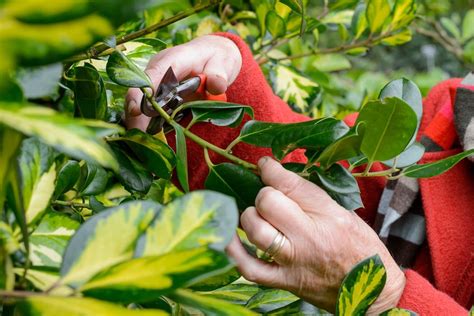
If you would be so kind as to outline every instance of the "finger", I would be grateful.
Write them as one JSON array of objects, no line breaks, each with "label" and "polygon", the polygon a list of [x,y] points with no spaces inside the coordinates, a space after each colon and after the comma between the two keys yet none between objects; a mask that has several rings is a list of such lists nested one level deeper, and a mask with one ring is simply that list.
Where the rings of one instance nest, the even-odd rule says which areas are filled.
[{"label": "finger", "polygon": [[304,179],[298,175],[286,169],[280,164],[269,157],[263,157],[259,160],[258,165],[262,180],[266,184],[280,191],[298,204],[305,211],[320,213],[326,213],[336,211],[340,211],[341,207],[323,190],[313,183]]},{"label": "finger", "polygon": [[[248,239],[260,249],[265,251],[271,246],[277,236],[280,232],[260,216],[255,207],[249,207],[241,214],[241,224],[247,235]],[[282,247],[273,257],[277,263],[282,264],[290,262],[292,255],[290,240],[285,236],[286,239]]]},{"label": "finger", "polygon": [[286,196],[281,192],[271,187],[264,187],[257,195],[255,202],[256,209],[260,216],[270,223],[270,224],[290,238],[290,239],[296,235],[301,233],[301,229],[307,226],[307,224],[310,220],[305,212],[301,209],[299,205]]},{"label": "finger", "polygon": [[230,84],[230,80],[233,75],[233,72],[236,67],[235,65],[237,62],[224,57],[221,52],[216,52],[207,62],[202,72],[207,76],[206,89],[210,94],[217,95],[225,93],[225,92]]},{"label": "finger", "polygon": [[281,284],[283,284],[283,278],[281,268],[277,265],[265,262],[252,256],[246,251],[237,235],[236,234],[226,249],[227,254],[235,260],[238,269],[242,276],[249,281],[273,287],[277,287]]}]

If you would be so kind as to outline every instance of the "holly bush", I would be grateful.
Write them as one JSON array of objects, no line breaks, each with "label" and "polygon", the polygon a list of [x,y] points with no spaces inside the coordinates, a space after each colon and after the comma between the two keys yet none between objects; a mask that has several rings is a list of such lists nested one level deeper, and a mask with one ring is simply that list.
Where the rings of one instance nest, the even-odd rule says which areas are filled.
[{"label": "holly bush", "polygon": [[[331,69],[318,69],[319,65],[329,66],[328,54],[364,55],[373,46],[402,44],[410,40],[412,32],[409,27],[416,17],[417,4],[413,0],[325,1],[320,5],[298,0],[272,1],[211,1],[199,3],[155,1],[10,0],[0,2],[0,77],[0,250],[2,315],[188,315],[319,314],[324,312],[286,291],[262,287],[242,279],[224,250],[236,231],[249,250],[258,256],[262,253],[248,242],[238,226],[238,212],[251,204],[262,185],[256,166],[233,155],[232,147],[241,142],[271,149],[275,158],[281,160],[295,150],[303,149],[307,158],[306,164],[289,163],[284,166],[320,186],[349,211],[363,207],[356,177],[384,176],[392,180],[404,176],[419,178],[437,176],[474,151],[465,152],[431,164],[417,164],[425,150],[415,139],[422,113],[422,96],[416,84],[407,79],[397,79],[386,84],[377,96],[365,101],[355,125],[350,127],[338,118],[320,117],[304,123],[282,124],[254,120],[252,107],[244,105],[212,101],[193,101],[167,112],[155,100],[151,82],[143,70],[151,56],[165,48],[217,30],[235,31],[248,41],[277,92],[297,110],[315,115],[312,106],[336,95],[329,83]],[[364,314],[383,289],[386,277],[384,266],[377,255],[357,264],[342,282],[335,311],[337,315]],[[129,87],[141,88],[147,101],[159,113],[176,137],[176,149],[170,148],[162,134],[150,135],[139,130],[125,131],[121,124],[124,95]],[[239,128],[241,134],[226,148],[220,148],[175,121],[179,113],[188,113],[192,124],[209,124]],[[209,170],[204,190],[189,192],[186,138],[202,146]],[[227,158],[227,163],[213,164],[209,155],[210,151]],[[374,173],[370,167],[378,161],[386,165],[386,170]],[[396,308],[385,314],[414,314]],[[343,65],[347,55],[331,55]],[[174,172],[178,182],[171,181]]]}]

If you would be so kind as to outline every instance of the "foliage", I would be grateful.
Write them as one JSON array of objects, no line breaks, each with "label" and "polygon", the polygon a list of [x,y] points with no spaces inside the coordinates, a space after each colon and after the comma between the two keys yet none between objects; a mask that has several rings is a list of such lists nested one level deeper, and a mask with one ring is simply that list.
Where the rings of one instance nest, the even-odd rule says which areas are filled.
[{"label": "foliage", "polygon": [[[245,105],[208,101],[189,102],[170,116],[158,106],[150,93],[151,79],[142,71],[151,57],[165,47],[179,44],[197,36],[220,30],[235,31],[248,41],[277,93],[299,111],[311,114],[334,114],[333,105],[342,99],[341,90],[347,90],[333,72],[348,69],[353,55],[363,55],[374,46],[403,44],[411,39],[411,24],[417,12],[414,0],[337,1],[316,5],[300,1],[234,1],[201,3],[146,1],[10,1],[1,1],[0,45],[0,207],[2,214],[0,225],[0,279],[3,313],[17,312],[24,315],[87,314],[101,315],[196,314],[225,315],[265,313],[277,315],[303,313],[319,314],[319,310],[286,291],[266,288],[243,281],[223,251],[237,229],[238,211],[252,204],[262,184],[254,165],[233,155],[231,149],[239,142],[272,149],[274,156],[281,160],[295,150],[304,149],[308,164],[287,164],[287,168],[318,184],[346,209],[353,210],[363,206],[355,177],[384,176],[392,179],[403,176],[430,177],[445,171],[473,152],[459,154],[431,164],[417,165],[424,150],[414,139],[421,117],[421,92],[408,78],[392,81],[376,96],[377,88],[359,98],[346,93],[348,99],[358,99],[352,109],[363,106],[355,126],[350,127],[337,118],[325,117],[302,123],[282,124],[248,120],[241,127],[244,117],[253,118],[253,110]],[[355,266],[341,286],[336,313],[346,315],[352,311],[366,311],[384,286],[384,269],[378,257],[371,257]],[[136,130],[125,131],[119,125],[123,111],[123,100],[128,87],[141,88],[148,100],[176,132],[177,148],[173,149],[161,138]],[[240,134],[226,149],[217,147],[172,120],[182,110],[191,110],[191,124],[207,124],[240,128]],[[189,192],[186,140],[191,140],[203,148],[209,172],[205,185],[208,190],[183,194],[171,179],[175,171],[182,191]],[[464,17],[461,35],[469,53],[470,12]],[[230,162],[214,165],[208,151],[218,153]],[[371,166],[379,161],[389,167],[385,172],[371,172]],[[366,294],[356,290],[365,284],[373,284],[374,291]],[[347,160],[352,163],[346,170],[341,163]],[[323,109],[332,103],[330,112]]]}]

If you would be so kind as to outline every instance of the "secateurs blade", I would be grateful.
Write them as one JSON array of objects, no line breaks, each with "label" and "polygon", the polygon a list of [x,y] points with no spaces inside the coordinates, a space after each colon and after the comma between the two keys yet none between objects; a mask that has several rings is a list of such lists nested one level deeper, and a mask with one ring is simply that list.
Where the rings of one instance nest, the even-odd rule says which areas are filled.
[{"label": "secateurs blade", "polygon": [[[202,74],[192,77],[180,82],[177,78],[171,66],[169,67],[156,90],[154,97],[159,106],[168,114],[171,115],[173,111],[190,98],[197,99],[226,101],[226,95],[212,95],[206,92],[205,88],[206,80],[206,76]],[[165,133],[171,130],[171,126],[167,125],[165,120],[147,99],[144,95],[141,102],[141,112],[147,116],[152,118],[147,128],[147,133],[151,134],[155,134],[163,130]],[[184,117],[185,113],[184,110],[174,117],[174,121],[179,121]]]}]

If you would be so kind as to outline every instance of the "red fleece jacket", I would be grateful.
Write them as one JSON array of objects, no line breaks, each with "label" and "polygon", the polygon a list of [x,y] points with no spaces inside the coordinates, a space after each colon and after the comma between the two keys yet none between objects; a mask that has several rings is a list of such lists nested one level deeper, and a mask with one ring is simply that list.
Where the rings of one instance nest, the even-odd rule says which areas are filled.
[{"label": "red fleece jacket", "polygon": [[[407,283],[398,305],[422,315],[467,315],[466,307],[470,307],[473,303],[474,265],[474,171],[472,163],[465,160],[443,175],[420,181],[422,199],[426,217],[428,247],[420,255],[412,270],[405,270]],[[292,111],[289,106],[274,94],[245,42],[237,36],[227,33],[217,34],[230,39],[238,46],[241,53],[243,64],[239,75],[227,92],[228,101],[253,106],[256,120],[287,123],[304,121],[310,119]],[[358,180],[365,208],[356,211],[369,225],[373,224],[379,200],[385,184],[385,178],[370,178]],[[426,127],[442,104],[452,101],[450,94],[459,83],[459,80],[452,80],[435,87],[424,102],[424,112],[420,132]],[[187,139],[189,172],[191,189],[201,189],[208,172],[201,148]],[[209,124],[197,124],[191,129],[195,133],[224,149],[238,135],[240,128],[226,128],[213,126]],[[241,143],[234,147],[233,153],[242,159],[255,163],[260,157],[271,154],[271,150]],[[432,162],[459,152],[458,149],[434,153],[426,153],[420,163]],[[300,150],[290,154],[286,161],[302,162],[306,159]],[[211,158],[215,163],[224,162],[223,158],[211,152]],[[168,139],[171,146],[175,146],[174,136],[169,134]],[[373,170],[382,169],[379,164]],[[349,125],[354,117],[347,119]]]}]

